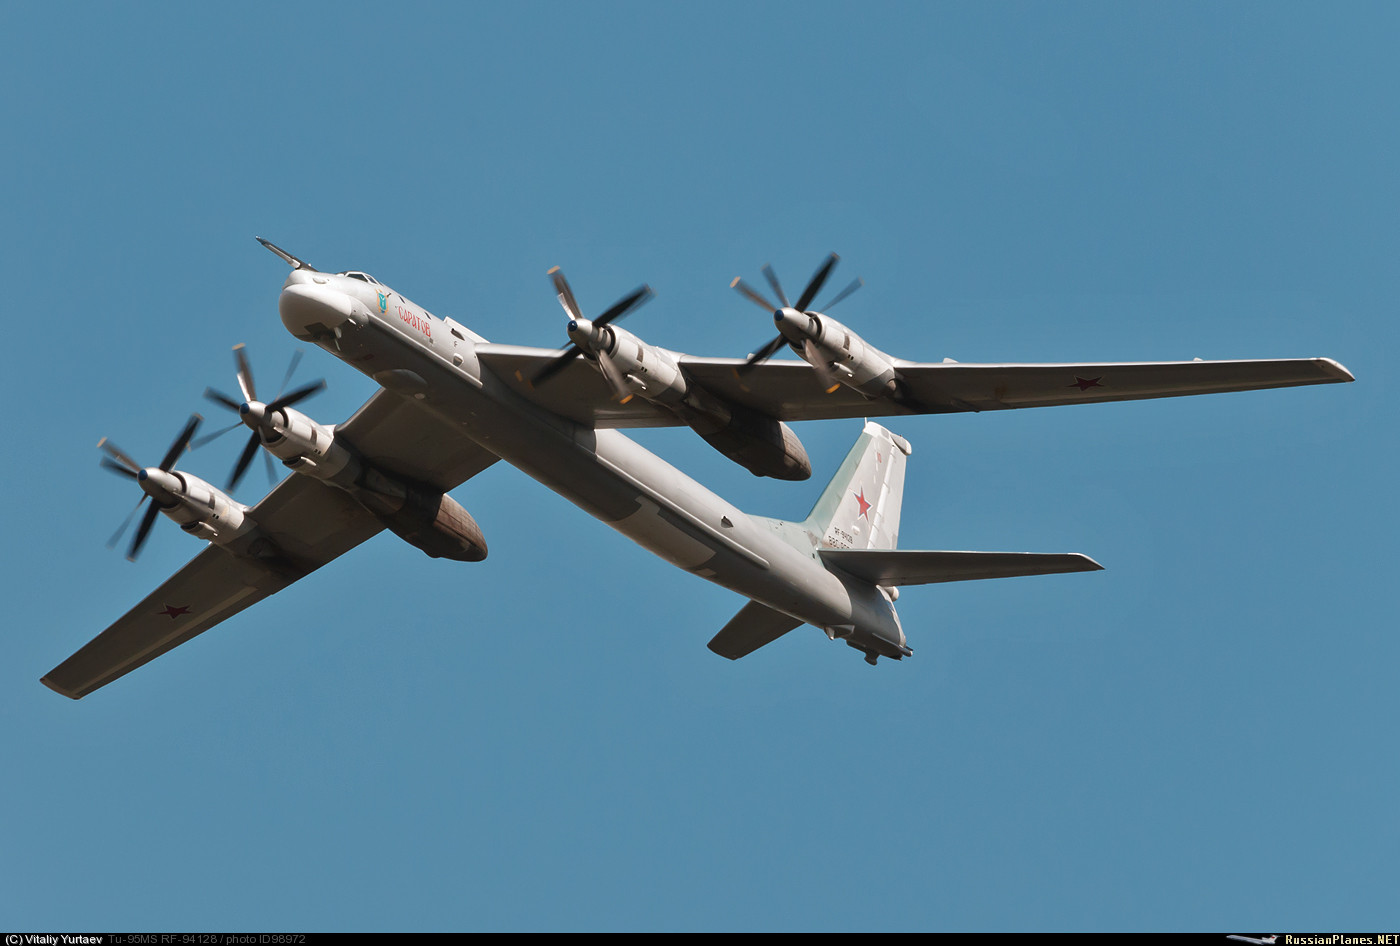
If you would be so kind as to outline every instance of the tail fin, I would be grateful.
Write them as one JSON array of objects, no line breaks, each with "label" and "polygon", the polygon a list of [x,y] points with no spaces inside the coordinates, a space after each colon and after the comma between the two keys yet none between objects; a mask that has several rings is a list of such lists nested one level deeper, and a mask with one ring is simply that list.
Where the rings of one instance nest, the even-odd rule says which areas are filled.
[{"label": "tail fin", "polygon": [[872,422],[867,422],[863,431],[803,524],[807,530],[822,537],[823,547],[839,549],[892,549],[897,548],[906,459],[912,449],[905,439]]}]

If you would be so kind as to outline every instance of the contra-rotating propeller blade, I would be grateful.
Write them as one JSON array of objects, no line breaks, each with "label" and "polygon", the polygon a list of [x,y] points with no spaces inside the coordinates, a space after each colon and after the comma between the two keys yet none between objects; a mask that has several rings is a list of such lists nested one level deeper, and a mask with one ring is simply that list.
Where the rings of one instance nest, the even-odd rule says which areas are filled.
[{"label": "contra-rotating propeller blade", "polygon": [[570,342],[560,353],[532,377],[529,383],[533,386],[537,386],[548,380],[561,371],[576,357],[582,354],[582,350]]},{"label": "contra-rotating propeller blade", "polygon": [[800,311],[806,311],[825,282],[839,259],[838,255],[832,252],[809,281],[795,307]]},{"label": "contra-rotating propeller blade", "polygon": [[134,562],[149,534],[159,510],[155,503],[150,503],[143,515],[130,547],[126,556],[127,560]]},{"label": "contra-rotating propeller blade", "polygon": [[603,375],[613,390],[615,399],[620,403],[624,404],[631,400],[634,394],[627,386],[625,379],[621,371],[617,368],[610,355],[605,351],[597,351],[596,356],[597,362]]},{"label": "contra-rotating propeller blade", "polygon": [[[252,433],[238,459],[228,481],[228,489],[232,490],[243,476],[260,446],[260,438],[256,431]],[[270,477],[276,473],[270,472]]]},{"label": "contra-rotating propeller blade", "polygon": [[277,398],[267,404],[267,410],[271,412],[296,404],[318,393],[328,387],[323,378],[310,383]]}]

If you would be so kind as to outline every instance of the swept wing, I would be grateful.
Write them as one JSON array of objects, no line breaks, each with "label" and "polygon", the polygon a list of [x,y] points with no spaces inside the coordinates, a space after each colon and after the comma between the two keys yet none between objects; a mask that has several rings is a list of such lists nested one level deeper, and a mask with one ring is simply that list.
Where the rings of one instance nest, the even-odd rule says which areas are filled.
[{"label": "swept wing", "polygon": [[[102,633],[41,679],[45,686],[73,699],[79,698],[137,668],[319,568],[384,529],[382,523],[344,492],[307,476],[293,475],[282,481],[248,513],[278,555],[267,558],[240,557],[214,545],[207,548]],[[365,460],[380,468],[448,490],[493,464],[498,458],[411,401],[380,390],[337,431]]]},{"label": "swept wing", "polygon": [[[1336,361],[1326,358],[1205,361],[1035,364],[992,364],[895,362],[908,390],[902,403],[888,398],[868,399],[844,385],[829,393],[813,369],[806,362],[768,361],[741,371],[743,360],[682,355],[678,362],[690,379],[713,394],[782,421],[794,421],[1009,409],[1181,396],[1352,381],[1352,375]],[[595,428],[635,428],[679,425],[677,418],[638,396],[621,405],[600,373],[580,358],[538,388],[527,381],[558,356],[554,350],[493,344],[476,347],[481,362],[506,384],[546,409]]]}]

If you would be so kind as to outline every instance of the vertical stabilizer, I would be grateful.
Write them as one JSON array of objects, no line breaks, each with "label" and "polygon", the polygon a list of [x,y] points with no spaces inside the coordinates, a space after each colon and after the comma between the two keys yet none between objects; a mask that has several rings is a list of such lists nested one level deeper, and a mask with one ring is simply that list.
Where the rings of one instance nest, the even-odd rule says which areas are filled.
[{"label": "vertical stabilizer", "polygon": [[897,548],[906,460],[912,449],[905,439],[872,422],[867,422],[863,431],[803,524],[806,529],[820,536],[823,547],[839,549],[892,549]]}]

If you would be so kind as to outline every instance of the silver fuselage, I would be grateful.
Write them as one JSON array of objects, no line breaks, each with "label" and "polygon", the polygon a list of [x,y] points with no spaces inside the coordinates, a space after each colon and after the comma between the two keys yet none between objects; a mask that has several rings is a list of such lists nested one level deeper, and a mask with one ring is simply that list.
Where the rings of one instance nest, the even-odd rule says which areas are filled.
[{"label": "silver fuselage", "polygon": [[299,338],[309,339],[398,395],[413,399],[454,425],[466,436],[666,561],[793,617],[895,656],[906,642],[890,599],[873,585],[827,569],[817,554],[820,538],[792,523],[746,514],[617,430],[589,428],[547,411],[521,396],[479,363],[474,349],[487,340],[449,319],[439,319],[387,287],[354,277],[297,269],[285,282],[278,308],[286,328]]}]

